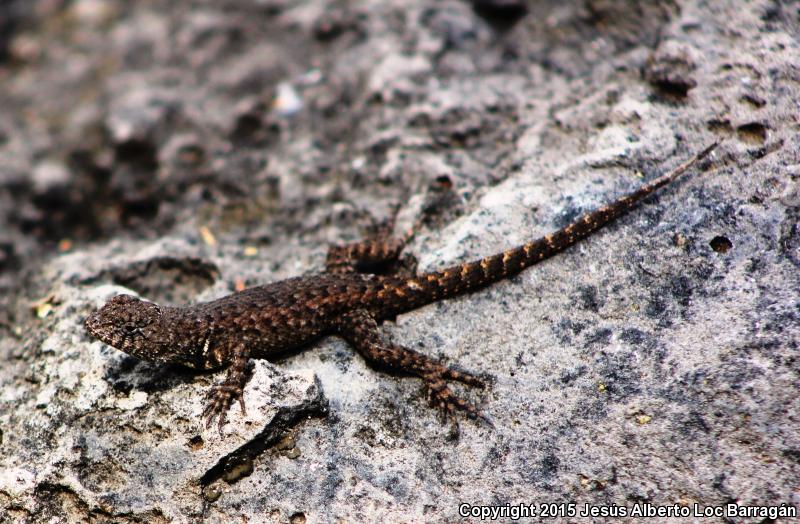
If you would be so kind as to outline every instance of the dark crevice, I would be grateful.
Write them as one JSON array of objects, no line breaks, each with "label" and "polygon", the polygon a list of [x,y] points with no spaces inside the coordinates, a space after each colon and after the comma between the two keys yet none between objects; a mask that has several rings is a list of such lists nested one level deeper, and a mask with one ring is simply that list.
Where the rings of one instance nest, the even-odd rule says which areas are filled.
[{"label": "dark crevice", "polygon": [[18,31],[33,21],[34,3],[23,0],[3,0],[0,4],[0,64],[9,60],[9,45]]},{"label": "dark crevice", "polygon": [[655,94],[657,98],[663,101],[676,102],[684,102],[688,95],[689,90],[696,86],[695,82],[664,79],[661,79],[650,82],[654,88]]},{"label": "dark crevice", "polygon": [[518,21],[528,14],[528,7],[526,2],[519,0],[473,0],[472,5],[474,12],[488,23],[496,30],[500,32],[506,31],[513,27]]},{"label": "dark crevice", "polygon": [[722,254],[726,253],[733,248],[733,244],[727,237],[723,236],[714,236],[709,243],[710,247],[716,252]]},{"label": "dark crevice", "polygon": [[192,300],[203,291],[215,283],[221,273],[214,263],[199,258],[162,256],[132,263],[123,267],[114,267],[79,283],[88,284],[106,279],[110,279],[114,283],[128,288],[149,299],[160,303],[173,304],[183,304]]},{"label": "dark crevice", "polygon": [[736,128],[737,135],[740,140],[746,143],[754,145],[762,145],[766,142],[767,136],[767,126],[758,122],[753,122],[741,125]]},{"label": "dark crevice", "polygon": [[157,148],[152,142],[145,140],[138,140],[132,139],[117,144],[115,150],[115,157],[118,163],[134,165],[143,170],[148,171],[153,171],[158,167],[157,152]]}]

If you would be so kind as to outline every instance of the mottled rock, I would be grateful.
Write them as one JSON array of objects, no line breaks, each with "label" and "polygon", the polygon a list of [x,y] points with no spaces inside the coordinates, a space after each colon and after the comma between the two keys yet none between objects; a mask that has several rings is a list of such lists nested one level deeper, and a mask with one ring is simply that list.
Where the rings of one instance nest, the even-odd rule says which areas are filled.
[{"label": "mottled rock", "polygon": [[[796,122],[800,39],[793,8],[766,0],[706,2],[592,0],[585,2],[233,2],[64,3],[41,0],[7,38],[10,59],[0,63],[0,457],[0,515],[10,521],[193,522],[456,521],[475,505],[514,507],[564,502],[632,511],[636,503],[665,507],[800,504],[798,381],[800,243]],[[84,316],[117,291],[173,303],[214,299],[239,288],[321,269],[327,243],[354,239],[400,203],[399,230],[428,213],[409,249],[422,271],[496,252],[560,226],[676,164],[715,139],[723,142],[708,164],[652,198],[626,217],[556,258],[484,291],[410,312],[383,326],[395,341],[494,378],[488,390],[464,392],[492,419],[494,428],[462,420],[458,434],[428,406],[419,380],[375,371],[337,337],[255,366],[246,394],[247,416],[234,406],[221,435],[198,419],[206,393],[221,376],[143,363],[89,338],[82,328]],[[290,87],[294,110],[281,112]],[[731,522],[763,522],[756,515]]]}]

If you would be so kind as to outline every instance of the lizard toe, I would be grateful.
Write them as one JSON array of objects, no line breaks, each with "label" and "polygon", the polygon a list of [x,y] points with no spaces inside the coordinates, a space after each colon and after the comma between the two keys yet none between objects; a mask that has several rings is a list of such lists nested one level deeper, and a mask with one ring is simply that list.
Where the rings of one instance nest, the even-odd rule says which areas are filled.
[{"label": "lizard toe", "polygon": [[443,373],[443,377],[447,379],[457,381],[470,386],[482,388],[486,388],[486,383],[484,379],[473,373],[451,367],[449,367],[444,369]]},{"label": "lizard toe", "polygon": [[225,384],[220,384],[211,389],[207,397],[207,402],[202,415],[206,422],[206,428],[210,427],[214,419],[218,416],[218,430],[222,434],[222,428],[227,420],[227,411],[237,399],[242,409],[243,414],[246,413],[245,408],[244,399],[240,389],[234,386]]},{"label": "lizard toe", "polygon": [[450,389],[444,379],[440,376],[434,377],[425,377],[426,384],[430,404],[438,408],[447,417],[454,416],[458,412],[465,414],[468,418],[489,421],[474,404],[460,397]]}]

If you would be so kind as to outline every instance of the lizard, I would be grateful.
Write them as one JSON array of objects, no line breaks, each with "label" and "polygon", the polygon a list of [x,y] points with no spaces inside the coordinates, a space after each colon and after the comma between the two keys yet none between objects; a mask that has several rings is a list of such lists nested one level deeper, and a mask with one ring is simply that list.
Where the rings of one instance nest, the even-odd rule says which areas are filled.
[{"label": "lizard", "polygon": [[207,429],[217,416],[220,433],[230,408],[237,400],[245,414],[243,391],[249,377],[247,370],[250,359],[263,358],[292,349],[303,348],[328,335],[340,336],[373,366],[420,377],[426,386],[430,403],[450,417],[461,411],[469,418],[490,421],[475,405],[455,393],[450,387],[455,381],[473,387],[484,388],[486,380],[480,376],[445,364],[422,353],[389,341],[378,328],[381,322],[431,303],[474,291],[517,274],[527,268],[559,253],[627,212],[652,193],[673,181],[710,153],[719,143],[713,143],[674,169],[547,235],[497,254],[443,269],[409,276],[382,275],[372,271],[375,267],[398,259],[408,239],[388,235],[331,247],[327,253],[325,272],[292,278],[246,289],[212,301],[179,307],[161,305],[126,294],[117,295],[87,317],[83,325],[90,335],[139,359],[160,363],[175,363],[197,369],[216,370],[227,368],[226,378],[209,391],[203,413]]}]

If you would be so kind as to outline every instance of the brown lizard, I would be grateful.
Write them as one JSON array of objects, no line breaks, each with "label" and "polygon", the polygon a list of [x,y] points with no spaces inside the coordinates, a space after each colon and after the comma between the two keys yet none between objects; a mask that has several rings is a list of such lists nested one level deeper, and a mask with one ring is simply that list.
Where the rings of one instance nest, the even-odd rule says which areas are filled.
[{"label": "brown lizard", "polygon": [[225,422],[228,408],[238,399],[244,412],[243,390],[248,378],[247,365],[251,358],[266,358],[276,353],[307,345],[327,335],[337,335],[343,338],[372,365],[418,376],[425,382],[431,403],[450,415],[459,409],[471,418],[485,418],[474,405],[456,395],[447,384],[454,381],[482,388],[485,382],[476,375],[447,366],[419,352],[387,341],[379,330],[378,323],[427,304],[473,291],[506,278],[560,252],[625,213],[650,194],[674,180],[717,147],[715,142],[676,168],[606,206],[586,214],[567,226],[536,240],[482,259],[411,277],[378,275],[368,272],[377,265],[397,259],[405,244],[402,239],[380,238],[331,248],[327,256],[326,271],[320,274],[293,278],[240,291],[210,302],[180,307],[162,306],[127,295],[115,296],[86,319],[85,328],[96,338],[138,358],[161,363],[177,363],[200,369],[228,368],[227,378],[211,391],[204,413],[208,427],[217,415],[220,429]]}]

